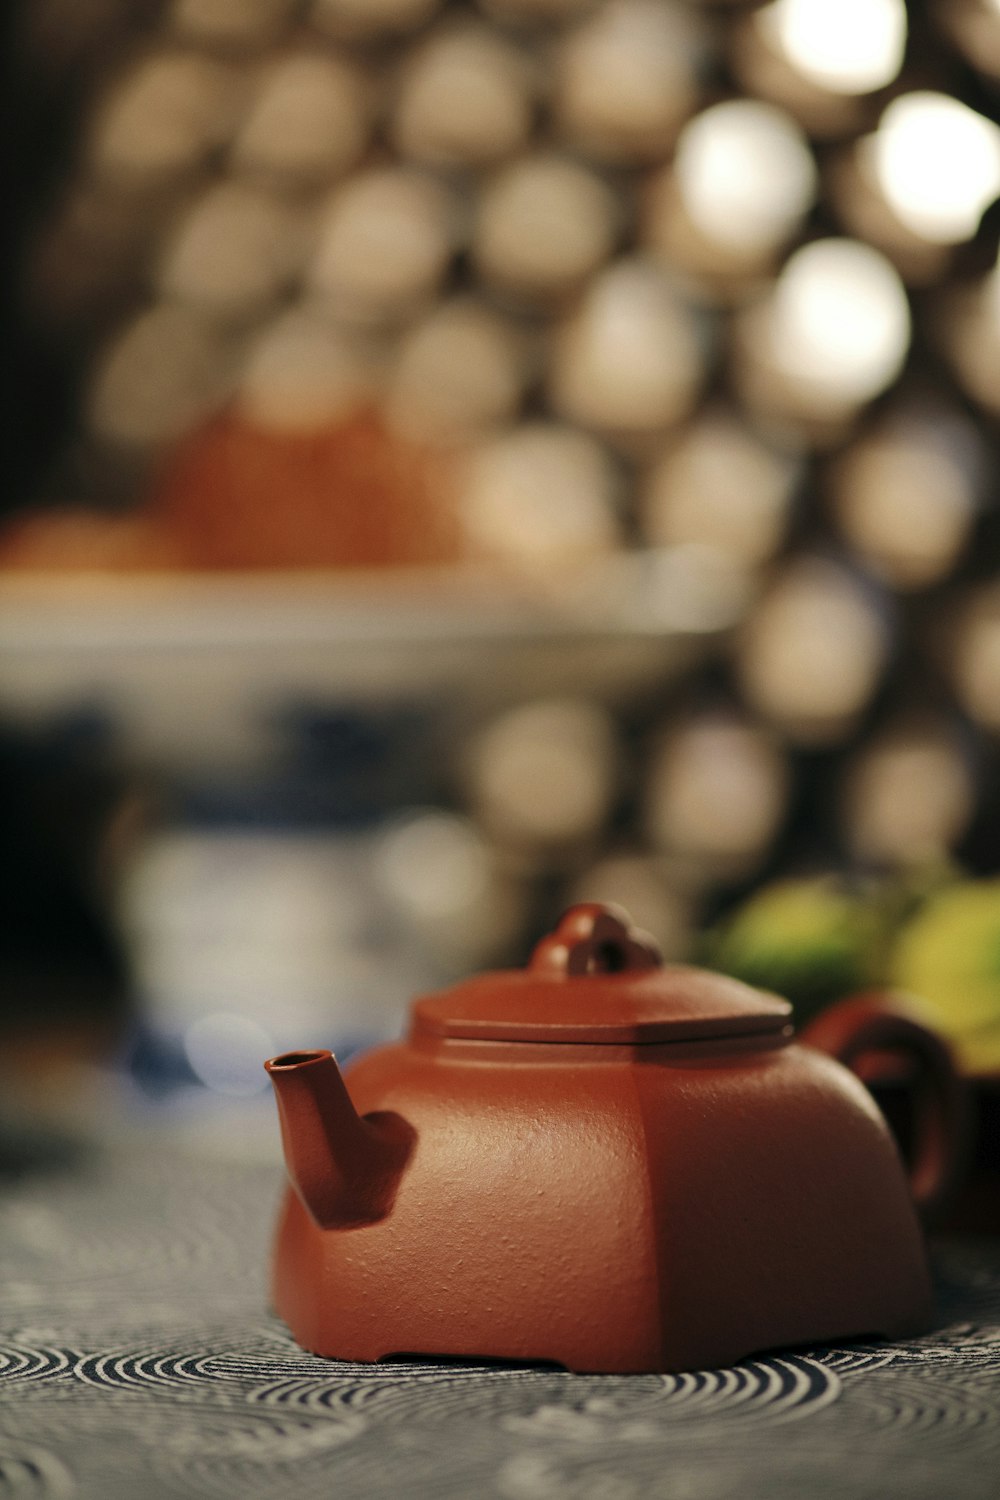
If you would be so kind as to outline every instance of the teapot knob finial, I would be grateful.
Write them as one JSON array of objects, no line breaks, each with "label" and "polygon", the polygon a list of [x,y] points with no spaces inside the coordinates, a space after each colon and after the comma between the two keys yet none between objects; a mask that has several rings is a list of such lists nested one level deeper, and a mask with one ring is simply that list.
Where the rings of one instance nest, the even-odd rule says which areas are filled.
[{"label": "teapot knob finial", "polygon": [[650,935],[633,926],[628,915],[622,908],[602,903],[581,903],[572,907],[564,914],[555,930],[536,946],[529,966],[531,970],[577,976],[641,971],[654,968],[662,964],[662,955]]}]

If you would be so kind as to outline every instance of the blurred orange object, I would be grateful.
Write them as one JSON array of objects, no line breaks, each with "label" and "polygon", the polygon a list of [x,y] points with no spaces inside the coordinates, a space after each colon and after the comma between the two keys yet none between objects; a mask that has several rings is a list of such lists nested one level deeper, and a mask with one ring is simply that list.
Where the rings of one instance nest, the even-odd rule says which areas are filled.
[{"label": "blurred orange object", "polygon": [[0,569],[34,571],[159,572],[191,567],[192,561],[176,537],[156,519],[143,515],[114,515],[69,506],[63,509],[28,513],[12,518],[0,535]]},{"label": "blurred orange object", "polygon": [[361,409],[335,423],[304,430],[258,426],[233,408],[215,415],[173,449],[154,480],[144,509],[124,516],[73,508],[35,512],[13,518],[0,534],[0,569],[112,572],[215,569],[313,568],[447,563],[464,553],[454,463],[446,449],[426,447],[388,431],[374,410]]},{"label": "blurred orange object", "polygon": [[390,434],[374,412],[366,408],[322,429],[294,430],[259,427],[231,408],[218,414],[180,444],[165,464],[153,494],[151,511],[201,566],[225,569],[368,566],[442,563],[457,559],[462,549],[456,494],[448,454]]}]

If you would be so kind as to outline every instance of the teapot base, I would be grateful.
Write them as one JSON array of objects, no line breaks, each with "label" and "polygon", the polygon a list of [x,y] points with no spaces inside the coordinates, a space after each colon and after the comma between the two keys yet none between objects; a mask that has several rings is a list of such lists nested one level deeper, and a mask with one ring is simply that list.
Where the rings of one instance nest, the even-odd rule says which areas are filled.
[{"label": "teapot base", "polygon": [[[373,1365],[401,1359],[555,1367],[577,1374],[671,1374],[728,1367],[763,1353],[857,1340],[913,1338],[933,1326],[933,1301],[923,1264],[891,1266],[874,1245],[866,1266],[846,1266],[847,1276],[837,1285],[802,1282],[794,1297],[747,1299],[746,1317],[733,1316],[731,1303],[721,1319],[702,1306],[702,1316],[682,1324],[663,1316],[660,1305],[666,1290],[651,1280],[636,1288],[647,1306],[626,1318],[614,1298],[589,1298],[576,1309],[568,1308],[555,1291],[547,1295],[545,1269],[539,1265],[534,1289],[520,1281],[513,1288],[494,1275],[482,1281],[474,1306],[453,1287],[450,1308],[443,1307],[432,1277],[393,1279],[391,1246],[386,1264],[359,1245],[372,1280],[367,1297],[357,1282],[345,1297],[357,1261],[340,1276],[342,1242],[350,1231],[317,1231],[294,1194],[288,1194],[282,1216],[272,1292],[273,1306],[298,1344],[315,1355],[344,1362]],[[681,1265],[677,1272],[691,1282],[689,1268]],[[880,1301],[885,1317],[872,1316]]]}]

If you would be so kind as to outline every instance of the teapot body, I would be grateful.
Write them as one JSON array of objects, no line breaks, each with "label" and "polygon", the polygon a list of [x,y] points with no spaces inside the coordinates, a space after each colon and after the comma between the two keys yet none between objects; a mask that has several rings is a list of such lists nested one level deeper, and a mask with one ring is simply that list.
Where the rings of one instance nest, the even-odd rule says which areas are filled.
[{"label": "teapot body", "polygon": [[728,1364],[766,1347],[876,1334],[892,1336],[919,1331],[930,1315],[930,1288],[919,1227],[894,1142],[872,1098],[852,1073],[818,1051],[791,1041],[786,1030],[766,1035],[629,1044],[485,1040],[421,1034],[363,1057],[346,1072],[347,1090],[361,1121],[406,1121],[411,1144],[392,1186],[362,1220],[318,1221],[294,1186],[286,1191],[273,1268],[273,1302],[301,1345],[319,1354],[360,1362],[412,1354],[556,1363],[578,1372],[677,1371]]}]

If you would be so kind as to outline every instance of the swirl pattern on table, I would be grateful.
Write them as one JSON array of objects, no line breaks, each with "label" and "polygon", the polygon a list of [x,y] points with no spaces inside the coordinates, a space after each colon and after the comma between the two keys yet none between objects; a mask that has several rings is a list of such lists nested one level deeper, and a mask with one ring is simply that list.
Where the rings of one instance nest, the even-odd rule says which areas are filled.
[{"label": "swirl pattern on table", "polygon": [[935,1253],[940,1322],[929,1334],[892,1345],[871,1340],[750,1359],[731,1369],[673,1375],[577,1376],[558,1369],[404,1359],[371,1366],[322,1359],[303,1351],[267,1312],[264,1284],[276,1183],[272,1170],[155,1153],[115,1152],[95,1180],[75,1174],[61,1182],[22,1182],[0,1205],[10,1289],[0,1330],[0,1496],[38,1500],[164,1500],[202,1496],[264,1500],[363,1500],[399,1491],[412,1500],[463,1500],[478,1494],[509,1500],[634,1500],[663,1489],[699,1500],[798,1500],[803,1493],[828,1493],[849,1459],[850,1495],[869,1500],[906,1492],[909,1500],[995,1500],[1000,1440],[1000,1245],[948,1242]]},{"label": "swirl pattern on table", "polygon": [[0,1343],[0,1379],[7,1399],[11,1399],[12,1389],[20,1382],[45,1381],[73,1370],[75,1361],[73,1351],[43,1346],[36,1346],[12,1341]]}]

